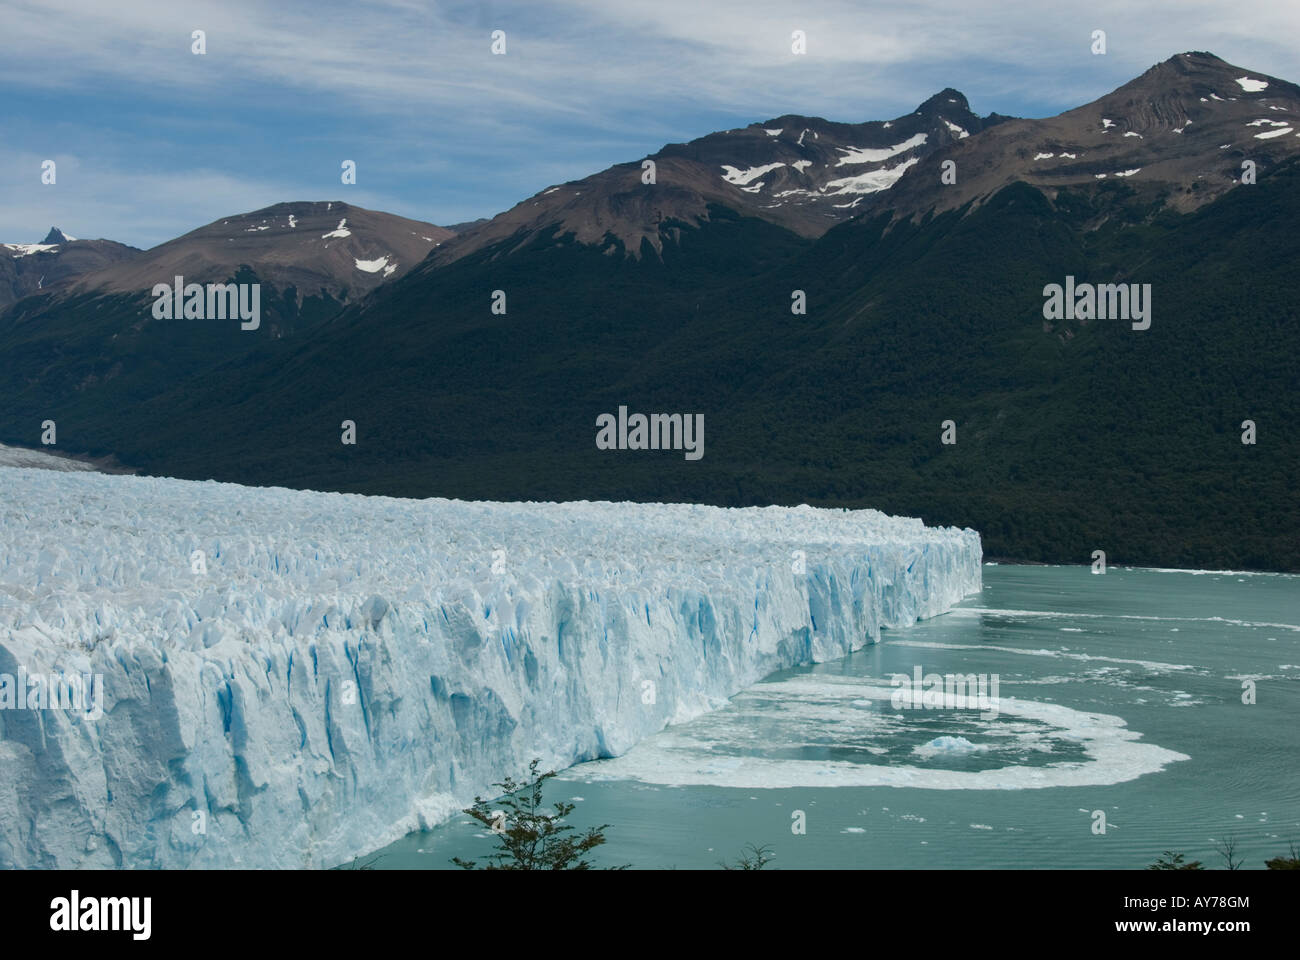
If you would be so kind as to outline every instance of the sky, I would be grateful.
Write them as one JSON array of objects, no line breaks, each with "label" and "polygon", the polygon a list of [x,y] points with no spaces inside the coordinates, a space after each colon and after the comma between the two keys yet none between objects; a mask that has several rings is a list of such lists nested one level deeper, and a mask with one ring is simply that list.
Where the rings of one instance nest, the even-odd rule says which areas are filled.
[{"label": "sky", "polygon": [[[339,200],[444,225],[492,216],[541,190],[706,134],[793,113],[849,122],[897,118],[946,86],[963,91],[975,112],[1045,117],[1096,99],[1178,52],[1207,50],[1251,71],[1300,82],[1300,2],[1241,5],[1223,0],[1039,0],[909,0],[884,3],[843,0],[563,0],[418,2],[414,0],[0,0],[0,76],[6,103],[0,118],[0,242],[38,242],[52,225],[80,238],[104,237],[146,248],[223,217],[293,200]],[[1094,30],[1106,31],[1106,55],[1092,54]],[[356,184],[340,182],[344,160],[356,162]],[[44,160],[56,161],[56,183],[41,183]],[[795,29],[806,35],[806,54],[790,50]],[[206,53],[193,53],[193,31],[204,30]],[[492,33],[505,34],[505,54],[493,55]]]}]

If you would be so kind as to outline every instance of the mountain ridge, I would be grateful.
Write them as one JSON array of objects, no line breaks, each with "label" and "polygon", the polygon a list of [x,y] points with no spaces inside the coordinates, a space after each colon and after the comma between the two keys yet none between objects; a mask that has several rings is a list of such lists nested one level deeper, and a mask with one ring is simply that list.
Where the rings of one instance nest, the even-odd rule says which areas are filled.
[{"label": "mountain ridge", "polygon": [[[705,135],[685,143],[670,143],[641,160],[620,163],[587,177],[546,188],[486,222],[471,227],[433,254],[432,265],[443,265],[501,242],[516,248],[536,238],[573,233],[578,242],[601,247],[605,253],[640,257],[646,245],[657,257],[662,251],[661,225],[669,236],[678,224],[695,225],[707,221],[710,204],[723,204],[743,216],[754,216],[806,237],[817,237],[833,224],[850,218],[863,198],[885,190],[912,164],[944,142],[968,136],[1002,117],[981,118],[971,112],[965,96],[949,87],[922,102],[916,110],[890,120],[849,123],[792,115]],[[647,160],[654,162],[655,183],[645,183]]]},{"label": "mountain ridge", "polygon": [[139,249],[113,241],[101,239],[83,240],[68,237],[53,226],[41,243],[0,243],[0,312],[26,297],[63,286],[86,274],[131,260],[144,253]]},{"label": "mountain ridge", "polygon": [[[980,202],[1014,181],[1033,184],[1054,197],[1059,190],[1094,193],[1102,181],[1121,179],[1155,209],[1166,208],[1187,212],[1207,203],[1239,184],[1245,159],[1263,168],[1300,154],[1300,86],[1228,63],[1208,52],[1188,52],[1175,55],[1094,101],[1045,119],[1011,119],[970,140],[942,145],[927,160],[928,169],[911,171],[890,192],[888,203],[901,216],[915,217]],[[940,185],[940,166],[948,160],[955,164],[956,184]]]},{"label": "mountain ridge", "polygon": [[322,294],[344,301],[364,295],[390,277],[403,274],[435,247],[455,234],[434,224],[371,210],[340,201],[292,201],[222,218],[151,248],[124,267],[112,267],[81,276],[74,287],[78,293],[100,290],[115,293],[147,292],[157,282],[170,282],[175,274],[197,283],[224,282],[246,265],[254,268],[260,280],[279,289],[295,288],[299,297]]}]

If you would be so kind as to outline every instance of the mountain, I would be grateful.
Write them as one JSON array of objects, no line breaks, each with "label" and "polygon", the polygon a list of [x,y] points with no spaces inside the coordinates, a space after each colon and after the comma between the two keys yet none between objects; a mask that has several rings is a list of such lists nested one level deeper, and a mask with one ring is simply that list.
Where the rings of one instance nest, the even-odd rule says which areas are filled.
[{"label": "mountain", "polygon": [[68,237],[57,228],[52,228],[41,243],[0,243],[0,311],[28,295],[51,289],[73,279],[113,264],[129,261],[142,254],[137,248],[106,240],[80,240]]},{"label": "mountain", "polygon": [[[205,379],[224,364],[239,364],[266,349],[267,343],[313,330],[385,282],[402,275],[452,232],[435,225],[337,202],[295,202],[224,218],[143,252],[132,250],[118,262],[82,273],[53,288],[42,287],[0,312],[0,344],[5,355],[1,375],[19,407],[28,399],[38,406],[59,395],[52,412],[84,398],[93,410],[102,403],[128,410],[187,378]],[[153,317],[155,284],[173,284],[179,275],[187,285],[232,282],[261,285],[257,329],[243,330],[240,323],[191,323]],[[52,249],[75,252],[88,242],[71,240]],[[11,439],[31,442],[30,422]],[[20,254],[19,265],[29,256],[49,257],[43,248]],[[62,434],[73,442],[77,432]]]},{"label": "mountain", "polygon": [[[126,464],[156,473],[269,485],[428,498],[689,501],[726,505],[869,506],[979,530],[989,556],[1050,562],[1086,562],[1103,549],[1111,563],[1300,570],[1300,506],[1290,492],[1300,433],[1290,424],[1300,372],[1300,157],[1260,156],[1257,184],[1208,188],[1192,202],[1140,177],[1090,177],[1064,185],[1033,181],[1032,175],[972,191],[959,206],[941,201],[987,156],[1004,156],[1009,118],[954,138],[913,165],[888,189],[868,195],[852,218],[802,233],[796,222],[825,201],[808,197],[782,224],[743,190],[697,196],[704,212],[695,218],[608,223],[641,238],[639,248],[565,227],[583,209],[572,197],[556,209],[562,218],[519,227],[517,208],[439,248],[406,274],[315,324],[309,337],[242,335],[234,324],[157,323],[146,338],[106,314],[78,312],[79,324],[50,339],[19,310],[0,318],[0,441],[31,444],[43,417],[57,417],[62,445],[89,454],[115,453]],[[1081,283],[1150,283],[1151,326],[1139,331],[1121,319],[1044,317],[1044,287],[1073,277]],[[703,415],[704,455],[688,460],[679,450],[601,450],[596,443],[598,417],[628,412]],[[1155,116],[1189,95],[1179,57],[1148,75],[1142,98],[1108,120],[1131,123],[1144,109]],[[1164,184],[1200,177],[1191,154],[1169,167]],[[959,157],[957,185],[941,184],[937,165],[947,150]],[[1177,154],[1179,133],[1141,148]],[[356,423],[356,446],[340,443],[340,423]],[[507,293],[506,314],[492,312],[493,289]],[[1244,420],[1256,424],[1258,441],[1241,443]],[[1215,69],[1274,85],[1255,71]],[[955,424],[955,444],[941,442],[946,421]]]},{"label": "mountain", "polygon": [[787,115],[743,128],[714,133],[683,144],[671,144],[644,159],[654,162],[654,183],[648,183],[644,160],[620,164],[583,179],[549,187],[489,221],[470,226],[435,252],[430,264],[439,267],[488,247],[519,248],[536,239],[573,234],[579,243],[600,247],[604,253],[638,256],[647,248],[658,256],[665,242],[676,242],[681,230],[706,222],[714,205],[782,227],[804,237],[814,237],[861,211],[865,200],[884,191],[932,151],[1003,121],[997,114],[984,119],[972,113],[963,94],[946,88],[906,115],[887,121],[837,123],[818,118]]},{"label": "mountain", "polygon": [[[917,216],[929,212],[956,209],[991,196],[1012,182],[1030,183],[1054,200],[1060,192],[1095,194],[1121,180],[1129,208],[1192,210],[1219,197],[1240,183],[1243,160],[1253,160],[1259,168],[1274,166],[1300,154],[1300,86],[1232,65],[1209,53],[1190,51],[1156,65],[1137,78],[1094,102],[1047,119],[1008,119],[980,137],[946,142],[890,193],[889,204],[901,215]],[[956,163],[956,184],[940,184],[940,171],[945,160]]]},{"label": "mountain", "polygon": [[314,297],[343,303],[358,299],[391,277],[399,276],[454,234],[442,227],[336,201],[282,203],[249,213],[223,218],[155,247],[129,264],[84,275],[76,286],[77,293],[93,290],[118,293],[149,291],[155,283],[170,282],[178,275],[197,283],[224,282],[248,267],[260,282],[281,291],[294,290],[297,298]]}]

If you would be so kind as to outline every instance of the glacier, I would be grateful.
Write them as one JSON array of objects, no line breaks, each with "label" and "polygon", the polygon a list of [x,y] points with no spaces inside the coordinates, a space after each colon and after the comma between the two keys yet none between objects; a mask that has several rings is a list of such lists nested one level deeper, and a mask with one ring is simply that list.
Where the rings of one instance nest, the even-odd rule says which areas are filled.
[{"label": "glacier", "polygon": [[[534,756],[548,769],[621,754],[652,733],[697,716],[780,668],[842,657],[892,630],[942,613],[982,586],[979,534],[865,510],[615,503],[494,503],[389,498],[23,467],[0,465],[0,708],[0,800],[0,867],[131,868],[330,867],[448,818],[507,774],[519,775]],[[16,707],[11,698],[19,676],[102,676],[99,701],[66,709]]]}]

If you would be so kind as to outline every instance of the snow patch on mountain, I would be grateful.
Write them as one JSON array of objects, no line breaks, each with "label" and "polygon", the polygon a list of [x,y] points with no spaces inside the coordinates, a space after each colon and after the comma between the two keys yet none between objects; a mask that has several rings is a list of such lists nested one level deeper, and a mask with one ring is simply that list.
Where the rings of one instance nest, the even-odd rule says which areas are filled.
[{"label": "snow patch on mountain", "polygon": [[4,249],[11,252],[11,254],[15,259],[34,254],[57,250],[58,244],[37,244],[33,243],[25,244],[7,244],[0,244]]},{"label": "snow patch on mountain", "polygon": [[1235,80],[1245,92],[1258,92],[1267,88],[1269,84],[1265,81],[1251,78],[1244,76]]},{"label": "snow patch on mountain", "polygon": [[882,168],[854,177],[843,178],[830,181],[825,185],[825,189],[830,189],[833,194],[855,193],[866,194],[887,190],[895,184],[910,167],[919,162],[919,158],[914,157],[892,168]]},{"label": "snow patch on mountain", "polygon": [[847,154],[838,160],[837,167],[848,164],[871,163],[881,162],[898,154],[925,144],[928,138],[927,133],[918,133],[901,143],[885,148],[873,148],[839,147],[835,148]]},{"label": "snow patch on mountain", "polygon": [[771,171],[786,166],[781,161],[766,165],[742,169],[729,165],[721,165],[725,173],[721,176],[726,182],[739,186],[743,186]]},{"label": "snow patch on mountain", "polygon": [[346,228],[347,219],[343,218],[336,229],[332,231],[322,235],[322,239],[337,238],[345,238],[351,235],[351,231]]}]

